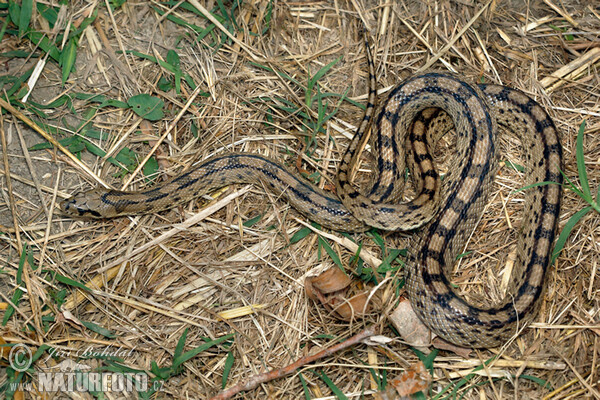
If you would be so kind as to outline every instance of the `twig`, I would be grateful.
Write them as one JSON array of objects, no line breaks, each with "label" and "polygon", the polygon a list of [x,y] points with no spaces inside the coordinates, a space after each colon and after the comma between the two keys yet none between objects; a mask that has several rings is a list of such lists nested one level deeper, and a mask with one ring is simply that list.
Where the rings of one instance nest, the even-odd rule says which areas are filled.
[{"label": "twig", "polygon": [[12,187],[12,183],[10,177],[10,173],[8,157],[8,151],[6,138],[4,129],[3,118],[0,114],[0,142],[2,146],[3,152],[3,159],[5,174],[5,178],[8,195],[10,204],[8,204],[8,208],[11,210],[15,232],[16,242],[17,240],[18,255],[20,256],[22,249],[19,226],[17,218],[17,214],[15,204],[15,200]]},{"label": "twig", "polygon": [[359,333],[343,342],[321,351],[313,355],[306,356],[287,366],[282,368],[253,376],[242,382],[228,389],[221,392],[210,400],[225,400],[230,398],[242,391],[246,391],[254,389],[259,385],[291,374],[304,365],[331,355],[339,351],[355,345],[376,333],[374,326],[370,326]]},{"label": "twig", "polygon": [[130,183],[137,175],[145,165],[148,160],[153,156],[158,148],[163,142],[175,127],[178,125],[179,121],[183,116],[196,98],[202,91],[202,85],[198,85],[196,89],[192,93],[189,97],[184,106],[179,112],[175,118],[170,122],[166,130],[156,142],[152,148],[144,158],[125,182],[122,186],[121,190],[125,190]]},{"label": "twig", "polygon": [[[45,131],[34,122],[2,98],[0,98],[0,106],[4,108],[31,128],[38,133],[67,156],[70,159],[80,168],[84,170],[87,174],[105,188],[110,187],[100,178],[88,167],[83,163],[72,153],[60,143],[55,138]],[[9,172],[6,168],[7,173]]]},{"label": "twig", "polygon": [[483,6],[479,10],[457,34],[448,42],[446,46],[430,59],[428,61],[426,64],[418,69],[417,72],[421,72],[426,70],[430,67],[448,51],[456,42],[472,25],[481,15],[488,7],[492,2],[492,0],[490,0]]},{"label": "twig", "polygon": [[[205,218],[228,204],[236,198],[246,193],[250,189],[250,185],[246,187],[228,195],[211,205],[204,208],[196,214],[179,224],[174,225],[171,229],[143,245],[136,248],[130,252],[108,263],[96,272],[99,274],[105,271],[114,271],[113,268],[122,264],[138,254],[140,254],[153,247],[162,243],[162,242],[193,225],[201,221]],[[78,288],[76,292],[65,301],[64,309],[69,310],[81,303],[81,299],[74,296],[80,296],[84,293]]]},{"label": "twig", "polygon": [[234,42],[240,46],[254,61],[259,62],[263,62],[265,57],[259,57],[254,53],[254,49],[244,43],[235,36],[226,28],[204,7],[196,0],[190,0],[189,3],[196,8],[209,20],[227,36]]},{"label": "twig", "polygon": [[566,82],[573,80],[588,69],[593,65],[600,60],[600,48],[596,47],[589,51],[554,72],[550,75],[540,80],[540,84],[545,88],[547,92],[553,91]]}]

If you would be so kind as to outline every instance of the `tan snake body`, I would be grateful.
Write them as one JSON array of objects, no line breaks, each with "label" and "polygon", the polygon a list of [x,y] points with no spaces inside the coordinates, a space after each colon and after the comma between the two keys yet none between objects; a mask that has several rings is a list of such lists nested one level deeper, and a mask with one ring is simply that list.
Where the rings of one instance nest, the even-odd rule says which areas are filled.
[{"label": "tan snake body", "polygon": [[[407,292],[415,311],[422,321],[443,338],[458,345],[473,347],[492,347],[502,344],[533,318],[543,296],[544,280],[549,263],[560,209],[562,176],[560,171],[562,151],[557,132],[551,119],[539,104],[518,90],[496,85],[471,86],[451,75],[431,73],[411,77],[392,90],[375,121],[376,136],[370,142],[376,158],[373,186],[364,195],[355,189],[349,178],[368,139],[375,108],[376,85],[372,58],[367,46],[370,81],[369,99],[365,116],[340,164],[336,181],[338,196],[315,187],[270,158],[255,154],[237,153],[215,156],[185,173],[151,189],[132,192],[98,189],[80,193],[62,203],[60,208],[67,214],[78,217],[105,218],[164,210],[232,183],[253,183],[262,185],[286,198],[292,206],[312,220],[334,230],[350,232],[364,231],[370,226],[387,230],[412,229],[422,226],[410,246],[405,278]],[[526,153],[525,162],[526,185],[534,185],[525,190],[525,208],[518,241],[512,290],[502,303],[491,308],[481,308],[468,303],[454,291],[446,275],[463,249],[483,211],[496,169],[497,159],[496,130],[514,131],[520,137]],[[441,183],[430,153],[439,133],[427,128],[449,117],[456,132],[456,151],[451,162],[452,168]],[[399,203],[407,161],[417,194],[411,202]]]}]

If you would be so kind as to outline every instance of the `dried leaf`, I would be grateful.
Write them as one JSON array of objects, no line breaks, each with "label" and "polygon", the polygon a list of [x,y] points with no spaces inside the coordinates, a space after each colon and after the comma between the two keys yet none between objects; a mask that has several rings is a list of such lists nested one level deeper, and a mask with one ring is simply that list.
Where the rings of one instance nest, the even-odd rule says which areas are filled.
[{"label": "dried leaf", "polygon": [[315,277],[307,277],[307,281],[311,279],[312,287],[324,294],[332,293],[343,289],[349,286],[352,281],[350,277],[337,267],[332,267]]},{"label": "dried leaf", "polygon": [[397,379],[393,379],[389,382],[396,390],[399,396],[407,396],[424,390],[428,388],[432,380],[431,376],[421,361],[420,361],[412,366]]},{"label": "dried leaf", "polygon": [[423,324],[413,310],[408,300],[403,300],[393,312],[390,317],[391,322],[398,331],[401,337],[405,342],[414,347],[425,350],[427,349],[431,342],[431,336],[432,334],[428,327]]},{"label": "dried leaf", "polygon": [[347,300],[339,297],[332,298],[329,304],[334,308],[334,312],[342,319],[348,321],[355,319],[356,316],[365,314],[369,312],[370,308],[367,303],[369,292],[362,292]]}]

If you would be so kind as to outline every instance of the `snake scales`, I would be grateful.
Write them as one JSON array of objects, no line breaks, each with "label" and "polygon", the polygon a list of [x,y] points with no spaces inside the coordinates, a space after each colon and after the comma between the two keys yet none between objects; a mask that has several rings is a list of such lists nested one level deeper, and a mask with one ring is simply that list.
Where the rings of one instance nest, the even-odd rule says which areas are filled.
[{"label": "snake scales", "polygon": [[[421,227],[411,244],[405,277],[407,291],[414,309],[422,321],[443,338],[456,344],[471,347],[492,347],[502,344],[535,316],[543,293],[544,282],[556,230],[561,198],[561,147],[554,123],[540,105],[518,90],[496,85],[470,85],[449,74],[428,73],[411,77],[392,90],[375,120],[375,136],[370,142],[376,158],[373,185],[363,194],[357,191],[349,178],[369,137],[371,123],[375,114],[376,83],[372,58],[367,44],[370,90],[365,115],[340,164],[336,180],[337,196],[313,186],[272,159],[257,154],[237,153],[216,156],[203,162],[193,169],[153,188],[132,192],[98,189],[80,193],[60,204],[66,214],[77,217],[104,218],[161,211],[234,182],[261,184],[283,196],[295,208],[310,219],[334,230],[350,232],[364,231],[370,226],[388,230],[407,230]],[[491,308],[481,308],[468,303],[454,292],[446,274],[465,245],[481,215],[496,171],[497,131],[511,131],[521,139],[525,155],[526,188],[524,215],[517,244],[513,290],[502,303]],[[451,161],[452,168],[442,182],[430,154],[437,138],[453,125],[456,132],[456,150]],[[408,164],[417,195],[409,202],[400,202],[406,164]]]}]

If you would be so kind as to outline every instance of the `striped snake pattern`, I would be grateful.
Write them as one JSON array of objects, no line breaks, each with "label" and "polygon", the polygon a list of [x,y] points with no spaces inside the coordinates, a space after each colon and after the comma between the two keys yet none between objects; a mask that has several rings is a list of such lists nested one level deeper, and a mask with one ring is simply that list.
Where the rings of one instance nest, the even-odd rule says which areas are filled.
[{"label": "striped snake pattern", "polygon": [[[433,72],[410,77],[392,90],[375,118],[376,81],[372,57],[367,43],[367,57],[369,68],[369,97],[365,115],[340,164],[336,179],[336,195],[314,186],[271,158],[249,153],[234,153],[216,156],[203,162],[189,171],[150,189],[132,192],[100,189],[80,193],[61,203],[62,212],[75,217],[104,218],[162,211],[232,183],[252,183],[264,186],[285,198],[296,209],[310,219],[330,229],[348,232],[360,232],[372,227],[388,230],[410,230],[418,228],[410,245],[405,274],[406,289],[412,305],[420,319],[437,334],[448,341],[467,347],[493,347],[503,344],[534,318],[543,295],[544,283],[556,231],[561,199],[561,166],[562,150],[554,123],[541,106],[519,90],[497,85],[469,85],[453,75]],[[525,154],[525,209],[518,239],[512,289],[502,303],[487,309],[471,304],[458,295],[448,279],[448,272],[465,246],[482,214],[497,168],[497,134],[510,131],[520,138]],[[453,166],[441,181],[430,152],[440,136],[453,126],[456,133],[456,149],[449,164]],[[374,178],[370,188],[360,193],[351,182],[353,172],[368,141],[376,160],[373,167]],[[401,202],[407,165],[417,194],[411,201]]]}]

